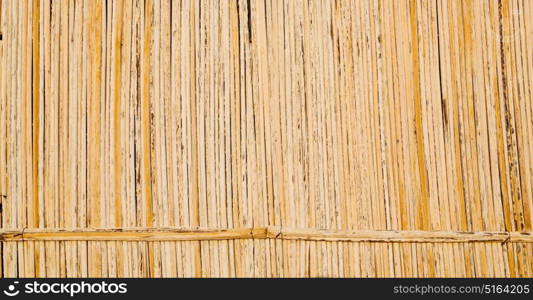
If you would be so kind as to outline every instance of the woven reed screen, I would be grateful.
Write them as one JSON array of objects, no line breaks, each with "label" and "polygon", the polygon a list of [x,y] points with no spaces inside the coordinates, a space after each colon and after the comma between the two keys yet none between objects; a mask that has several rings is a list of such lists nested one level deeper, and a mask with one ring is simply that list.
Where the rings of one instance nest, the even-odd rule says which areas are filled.
[{"label": "woven reed screen", "polygon": [[232,0],[228,1],[110,0],[81,0],[27,1],[5,0],[0,1],[0,129],[1,275],[8,277],[101,277],[231,277],[474,276],[533,276],[533,0],[433,1]]}]

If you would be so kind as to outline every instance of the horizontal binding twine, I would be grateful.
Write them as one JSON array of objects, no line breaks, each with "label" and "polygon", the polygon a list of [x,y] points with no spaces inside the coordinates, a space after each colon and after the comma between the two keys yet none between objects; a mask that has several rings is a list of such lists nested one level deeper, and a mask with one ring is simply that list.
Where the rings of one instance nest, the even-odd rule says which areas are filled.
[{"label": "horizontal binding twine", "polygon": [[383,242],[424,242],[435,243],[458,242],[533,242],[533,234],[529,232],[464,232],[442,231],[399,231],[377,230],[325,230],[284,228],[272,226],[268,227],[225,229],[207,229],[195,228],[191,229],[175,228],[132,228],[110,229],[18,229],[0,231],[0,241],[7,241],[186,241],[209,240],[256,239],[273,239],[319,241]]}]

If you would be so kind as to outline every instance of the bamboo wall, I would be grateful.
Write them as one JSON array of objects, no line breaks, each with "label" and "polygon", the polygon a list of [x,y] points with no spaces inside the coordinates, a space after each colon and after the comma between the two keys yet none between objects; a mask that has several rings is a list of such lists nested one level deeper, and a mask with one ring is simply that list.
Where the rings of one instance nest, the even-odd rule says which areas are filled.
[{"label": "bamboo wall", "polygon": [[533,0],[306,1],[294,0],[175,1],[163,0],[0,0],[0,128],[1,274],[6,277],[184,277],[425,276],[533,276]]}]

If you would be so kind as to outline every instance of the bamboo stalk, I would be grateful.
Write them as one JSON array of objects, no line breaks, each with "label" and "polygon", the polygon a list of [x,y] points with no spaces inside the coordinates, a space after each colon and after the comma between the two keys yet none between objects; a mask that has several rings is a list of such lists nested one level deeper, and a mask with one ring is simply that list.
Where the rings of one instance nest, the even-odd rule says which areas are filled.
[{"label": "bamboo stalk", "polygon": [[358,242],[410,242],[433,243],[466,242],[533,242],[533,233],[527,232],[464,232],[442,231],[405,231],[383,230],[332,230],[300,229],[272,227],[226,229],[176,228],[150,228],[139,227],[135,228],[109,229],[62,229],[46,228],[40,229],[6,230],[0,231],[0,240],[5,241],[191,241],[214,240],[251,239],[270,239],[316,241],[328,241],[337,242],[341,241]]}]

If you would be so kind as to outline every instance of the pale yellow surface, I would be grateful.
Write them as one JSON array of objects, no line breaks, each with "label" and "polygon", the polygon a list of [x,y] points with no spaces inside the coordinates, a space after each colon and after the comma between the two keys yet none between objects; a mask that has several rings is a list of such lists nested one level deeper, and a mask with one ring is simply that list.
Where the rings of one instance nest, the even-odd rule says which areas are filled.
[{"label": "pale yellow surface", "polygon": [[150,0],[0,0],[0,115],[1,275],[5,277],[355,277],[439,277],[533,277],[533,1],[525,0],[265,0],[190,1]]}]

